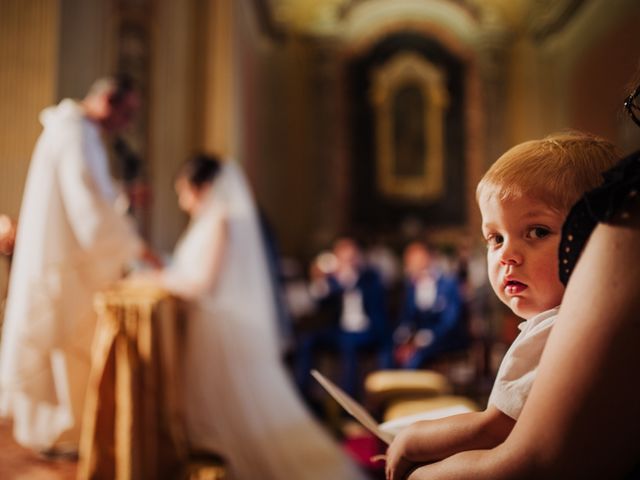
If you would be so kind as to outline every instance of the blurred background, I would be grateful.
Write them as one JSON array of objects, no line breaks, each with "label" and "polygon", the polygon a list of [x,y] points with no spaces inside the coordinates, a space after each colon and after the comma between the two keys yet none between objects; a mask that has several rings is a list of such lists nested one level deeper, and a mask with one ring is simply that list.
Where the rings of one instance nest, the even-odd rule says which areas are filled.
[{"label": "blurred background", "polygon": [[[177,168],[193,151],[215,152],[243,164],[279,251],[283,292],[296,335],[317,322],[318,310],[306,287],[310,268],[331,268],[331,243],[340,236],[357,238],[367,260],[380,271],[389,293],[389,318],[395,319],[393,288],[400,283],[402,250],[410,241],[423,240],[432,245],[439,268],[460,280],[473,345],[482,344],[469,372],[488,376],[516,330],[487,288],[474,187],[485,170],[504,151],[517,143],[571,127],[606,136],[627,152],[640,148],[640,132],[625,118],[621,104],[630,91],[640,58],[640,1],[631,0],[0,0],[0,212],[18,219],[21,196],[33,146],[41,129],[38,112],[66,97],[81,98],[95,78],[121,70],[134,76],[143,90],[144,108],[133,129],[113,147],[113,172],[130,194],[132,210],[142,234],[161,252],[170,252],[187,219],[178,209],[173,184]],[[469,370],[459,370],[461,383]]]},{"label": "blurred background", "polygon": [[[246,171],[265,222],[268,241],[281,286],[281,327],[283,354],[306,401],[327,421],[338,425],[340,415],[309,382],[308,369],[314,366],[336,379],[350,371],[354,394],[375,412],[376,405],[363,392],[367,372],[402,363],[410,352],[398,334],[407,272],[428,266],[457,284],[460,292],[447,300],[460,331],[437,354],[419,366],[442,373],[452,388],[431,387],[466,396],[483,408],[501,357],[517,334],[518,320],[497,301],[487,283],[479,213],[474,201],[475,186],[487,167],[512,145],[571,127],[608,137],[626,153],[640,148],[640,132],[625,116],[621,106],[634,85],[640,63],[640,1],[627,0],[0,0],[0,213],[19,221],[20,203],[34,143],[41,130],[39,111],[67,97],[82,98],[96,77],[124,71],[134,77],[142,91],[144,109],[131,130],[112,145],[112,172],[129,195],[132,213],[143,236],[160,252],[169,254],[188,220],[178,209],[173,185],[178,166],[194,152],[216,153],[240,163]],[[325,301],[321,281],[342,268],[376,273],[370,301],[378,308],[383,334],[360,353],[357,373],[353,364],[340,364],[335,346],[324,345],[325,332],[340,321],[350,298]],[[10,262],[10,251],[0,254],[0,300],[5,298]],[[406,247],[416,241],[429,245],[429,253],[407,255]],[[417,388],[424,390],[425,377],[417,377]],[[363,464],[368,463],[369,450],[364,449]]]},{"label": "blurred background", "polygon": [[[146,109],[126,141],[140,162],[131,169],[123,161],[113,174],[144,184],[137,213],[142,231],[159,249],[170,251],[185,222],[174,201],[173,178],[178,165],[194,150],[218,151],[244,164],[260,205],[274,228],[283,254],[307,259],[345,231],[396,243],[424,228],[439,242],[454,245],[477,238],[479,217],[472,194],[477,180],[496,157],[513,144],[571,126],[604,135],[628,151],[640,145],[640,139],[620,110],[640,58],[637,29],[640,19],[640,3],[635,0],[329,0],[0,0],[0,211],[17,217],[31,152],[40,128],[38,112],[65,97],[82,98],[94,78],[123,69],[136,77],[143,89]],[[431,180],[416,188],[412,181],[425,176]]]}]

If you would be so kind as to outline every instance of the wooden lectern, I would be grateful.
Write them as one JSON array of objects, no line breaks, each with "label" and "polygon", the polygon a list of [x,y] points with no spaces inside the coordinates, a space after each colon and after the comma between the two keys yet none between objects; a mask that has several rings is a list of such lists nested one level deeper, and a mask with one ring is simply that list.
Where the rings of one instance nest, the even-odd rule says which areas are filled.
[{"label": "wooden lectern", "polygon": [[180,335],[176,312],[176,301],[169,295],[158,289],[124,283],[97,295],[95,302],[98,319],[92,354],[92,367],[87,393],[80,446],[78,479],[132,480],[145,479],[178,479],[187,477],[188,451],[181,416],[179,375],[180,363]]}]

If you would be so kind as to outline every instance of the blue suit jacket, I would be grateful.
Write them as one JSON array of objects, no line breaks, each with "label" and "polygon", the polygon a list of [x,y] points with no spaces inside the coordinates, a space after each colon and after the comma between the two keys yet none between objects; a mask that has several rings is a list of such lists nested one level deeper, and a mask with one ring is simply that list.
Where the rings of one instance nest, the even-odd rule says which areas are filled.
[{"label": "blue suit jacket", "polygon": [[405,282],[405,293],[398,325],[407,327],[412,331],[423,329],[429,329],[433,331],[436,341],[445,337],[456,330],[460,322],[462,311],[462,302],[458,283],[455,279],[440,275],[436,282],[436,299],[432,307],[426,310],[421,310],[416,303],[416,285],[411,281]]},{"label": "blue suit jacket", "polygon": [[[369,320],[369,326],[367,330],[363,332],[358,332],[359,335],[367,334],[376,339],[381,340],[388,339],[390,332],[388,321],[386,301],[386,293],[383,284],[379,275],[375,270],[365,268],[361,271],[357,281],[353,288],[361,292],[363,304],[363,309]],[[342,311],[342,303],[343,295],[346,290],[345,287],[340,284],[335,277],[331,276],[328,278],[329,288],[329,292],[324,301],[330,302],[334,301],[338,301],[337,315],[338,324]]]}]

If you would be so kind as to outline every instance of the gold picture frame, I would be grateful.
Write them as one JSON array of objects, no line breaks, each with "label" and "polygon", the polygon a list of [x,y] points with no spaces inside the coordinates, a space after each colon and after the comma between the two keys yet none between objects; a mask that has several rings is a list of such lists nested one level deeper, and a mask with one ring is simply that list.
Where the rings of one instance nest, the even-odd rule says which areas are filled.
[{"label": "gold picture frame", "polygon": [[375,142],[376,146],[377,188],[386,197],[414,201],[430,201],[440,199],[445,192],[445,165],[444,119],[449,103],[449,96],[446,87],[446,77],[443,71],[420,55],[410,52],[403,52],[395,56],[373,72],[370,98],[375,114]]}]

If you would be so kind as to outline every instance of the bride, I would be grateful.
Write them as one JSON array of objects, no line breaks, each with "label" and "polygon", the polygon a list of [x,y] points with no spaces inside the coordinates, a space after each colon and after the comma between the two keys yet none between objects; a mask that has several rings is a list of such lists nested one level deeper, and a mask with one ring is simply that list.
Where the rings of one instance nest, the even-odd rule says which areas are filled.
[{"label": "bride", "polygon": [[180,207],[189,214],[191,221],[176,248],[173,263],[155,277],[164,288],[187,301],[185,369],[183,378],[185,390],[184,406],[188,439],[192,449],[218,452],[227,460],[232,478],[236,480],[270,479],[279,480],[356,480],[364,477],[309,414],[297,396],[280,359],[277,335],[276,307],[256,210],[250,191],[239,167],[231,162],[222,163],[211,157],[200,155],[188,161],[181,169],[176,185]]}]

